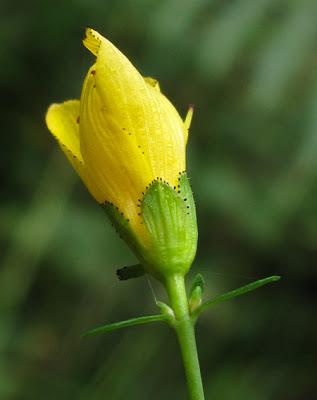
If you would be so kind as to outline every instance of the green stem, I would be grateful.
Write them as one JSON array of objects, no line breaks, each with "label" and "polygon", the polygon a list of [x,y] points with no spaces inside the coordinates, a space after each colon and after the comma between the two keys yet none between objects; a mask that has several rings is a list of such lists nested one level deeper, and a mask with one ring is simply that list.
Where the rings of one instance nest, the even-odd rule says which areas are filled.
[{"label": "green stem", "polygon": [[204,400],[204,394],[197,351],[194,326],[189,313],[188,303],[183,275],[174,275],[165,280],[165,285],[175,316],[176,322],[174,326],[176,331],[181,350],[190,398],[190,400]]}]

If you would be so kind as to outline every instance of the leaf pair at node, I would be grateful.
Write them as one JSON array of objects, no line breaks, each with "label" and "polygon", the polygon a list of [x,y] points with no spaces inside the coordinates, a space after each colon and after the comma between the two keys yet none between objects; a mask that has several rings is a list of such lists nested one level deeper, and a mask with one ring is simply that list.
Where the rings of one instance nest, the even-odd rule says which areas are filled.
[{"label": "leaf pair at node", "polygon": [[[217,296],[212,299],[202,303],[202,295],[204,287],[204,279],[201,274],[197,274],[193,281],[189,298],[189,308],[193,324],[197,321],[198,317],[206,310],[216,305],[247,293],[270,283],[278,281],[281,277],[276,275],[255,281],[239,288]],[[167,304],[158,301],[157,305],[162,313],[153,315],[137,317],[131,319],[101,326],[85,332],[82,336],[92,336],[105,333],[135,325],[140,325],[155,322],[166,322],[172,326],[175,319],[173,311]],[[134,267],[131,271],[138,271],[138,268]],[[126,275],[130,274],[130,270],[126,269],[125,271],[129,271]]]}]

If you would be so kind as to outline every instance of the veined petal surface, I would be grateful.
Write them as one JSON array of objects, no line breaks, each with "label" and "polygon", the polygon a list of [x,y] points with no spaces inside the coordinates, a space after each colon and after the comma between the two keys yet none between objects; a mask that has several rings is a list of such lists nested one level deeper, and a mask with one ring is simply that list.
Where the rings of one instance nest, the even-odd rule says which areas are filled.
[{"label": "veined petal surface", "polygon": [[113,203],[118,206],[133,223],[137,222],[138,208],[138,202],[146,188],[157,176],[168,182],[173,186],[177,184],[178,173],[185,170],[185,129],[184,124],[176,110],[166,97],[159,91],[159,87],[150,80],[145,80],[125,56],[110,42],[93,30],[87,29],[84,45],[97,57],[95,63],[88,72],[83,88],[80,103],[80,149],[84,160],[91,173],[99,183],[105,200]]}]

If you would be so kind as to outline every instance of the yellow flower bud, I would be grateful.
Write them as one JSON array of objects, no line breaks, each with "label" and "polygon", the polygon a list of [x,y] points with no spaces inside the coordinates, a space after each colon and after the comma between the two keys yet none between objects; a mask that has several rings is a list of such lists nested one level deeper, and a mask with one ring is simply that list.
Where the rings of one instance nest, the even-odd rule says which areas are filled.
[{"label": "yellow flower bud", "polygon": [[[184,200],[178,192],[180,174],[185,170],[185,151],[192,110],[190,109],[184,122],[174,107],[160,91],[158,82],[151,78],[144,78],[121,52],[109,41],[91,29],[87,29],[83,44],[96,58],[95,62],[89,70],[84,82],[80,100],[70,100],[60,104],[54,104],[49,107],[46,117],[47,126],[95,199],[106,208],[108,215],[122,236],[135,252],[146,269],[161,277],[161,272],[154,257],[164,259],[166,271],[169,254],[176,247],[179,253],[178,265],[188,264],[183,269],[185,273],[189,267],[195,254],[197,237],[195,209],[192,201],[190,211],[188,205],[184,206],[182,211],[177,210],[177,217],[167,217],[168,210],[159,210],[165,219],[171,218],[170,225],[173,226],[173,218],[183,223],[174,232],[190,227],[195,230],[191,234],[184,232],[175,240],[185,240],[184,244],[173,245],[169,241],[169,251],[163,256],[164,238],[157,233],[155,238],[147,220],[144,216],[144,209],[149,207],[146,197],[153,196],[148,188],[155,183],[159,187],[168,187],[175,194],[174,204]],[[180,255],[182,247],[187,248],[188,255]],[[193,243],[189,246],[185,243],[190,236]],[[188,224],[188,214],[192,215],[192,221]]]}]

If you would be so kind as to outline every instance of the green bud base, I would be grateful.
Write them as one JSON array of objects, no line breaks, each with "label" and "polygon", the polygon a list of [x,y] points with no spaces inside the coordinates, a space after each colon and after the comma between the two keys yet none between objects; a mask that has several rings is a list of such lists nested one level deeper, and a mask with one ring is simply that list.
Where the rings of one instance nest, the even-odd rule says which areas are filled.
[{"label": "green bud base", "polygon": [[[125,216],[114,204],[107,202],[102,205],[108,217],[120,236],[128,245],[136,255],[144,270],[162,281],[168,276],[179,274],[185,275],[193,262],[196,253],[198,233],[194,200],[187,175],[183,172],[179,174],[177,186],[173,187],[159,178],[155,179],[147,188],[143,196],[140,200],[139,208],[140,212],[138,216],[144,227],[146,239],[139,237],[133,230],[129,220]],[[143,275],[141,269],[136,266],[118,270],[119,277],[124,280]]]}]

